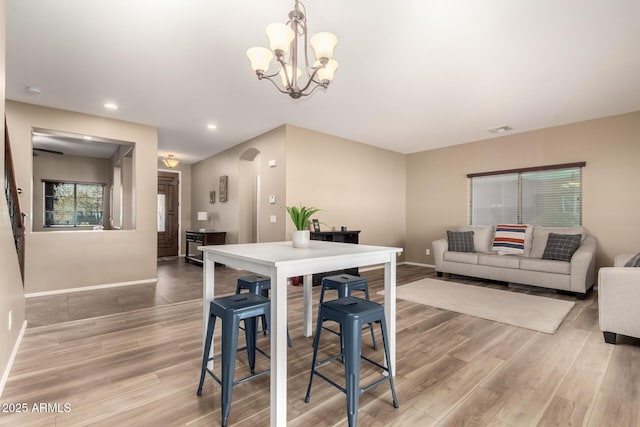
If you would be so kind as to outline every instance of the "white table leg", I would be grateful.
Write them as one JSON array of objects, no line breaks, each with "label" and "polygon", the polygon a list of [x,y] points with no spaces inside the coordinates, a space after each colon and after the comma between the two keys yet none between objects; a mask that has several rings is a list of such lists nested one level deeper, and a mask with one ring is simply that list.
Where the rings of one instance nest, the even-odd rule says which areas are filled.
[{"label": "white table leg", "polygon": [[[202,344],[204,350],[204,345],[206,340],[207,324],[209,317],[209,302],[214,298],[215,270],[215,263],[208,251],[203,253],[204,258],[203,273],[203,318],[203,340]],[[212,357],[214,353],[214,344],[212,340],[209,357]],[[213,369],[213,361],[210,361],[208,365],[209,369]]]},{"label": "white table leg", "polygon": [[384,272],[384,288],[385,302],[384,302],[386,322],[388,331],[389,353],[391,366],[389,367],[392,374],[394,377],[396,372],[395,367],[396,363],[396,264],[395,253],[391,253],[389,262],[385,263]]},{"label": "white table leg", "polygon": [[286,426],[287,418],[287,276],[280,270],[273,268],[270,275],[271,279],[271,362],[270,389],[271,393],[270,398],[271,405],[270,409],[270,423],[272,427]]},{"label": "white table leg", "polygon": [[313,275],[305,275],[303,281],[303,290],[304,308],[303,331],[304,336],[309,337],[312,335],[313,324],[312,315],[313,308],[312,303],[312,285]]}]

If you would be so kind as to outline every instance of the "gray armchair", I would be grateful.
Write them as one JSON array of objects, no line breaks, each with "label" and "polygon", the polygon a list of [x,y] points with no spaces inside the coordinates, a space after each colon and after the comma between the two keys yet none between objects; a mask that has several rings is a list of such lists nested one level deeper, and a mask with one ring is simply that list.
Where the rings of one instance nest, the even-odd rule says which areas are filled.
[{"label": "gray armchair", "polygon": [[640,338],[640,268],[634,267],[622,267],[635,255],[629,254],[615,256],[614,267],[604,267],[599,270],[598,292],[599,314],[599,323],[606,343],[615,344],[617,334]]}]

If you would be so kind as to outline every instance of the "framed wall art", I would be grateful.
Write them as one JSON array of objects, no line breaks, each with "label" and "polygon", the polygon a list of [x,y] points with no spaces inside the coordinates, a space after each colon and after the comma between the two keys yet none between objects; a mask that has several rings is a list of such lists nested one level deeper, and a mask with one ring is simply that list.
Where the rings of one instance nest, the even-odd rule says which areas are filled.
[{"label": "framed wall art", "polygon": [[228,192],[227,194],[228,186],[228,175],[224,175],[220,177],[219,188],[219,201],[222,202],[227,202],[228,198]]}]

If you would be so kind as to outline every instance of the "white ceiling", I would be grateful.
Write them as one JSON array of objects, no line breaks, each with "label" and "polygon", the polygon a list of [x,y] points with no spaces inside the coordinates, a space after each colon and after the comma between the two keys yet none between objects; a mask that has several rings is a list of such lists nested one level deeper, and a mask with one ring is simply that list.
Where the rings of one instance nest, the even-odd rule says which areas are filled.
[{"label": "white ceiling", "polygon": [[32,146],[34,149],[34,156],[40,150],[48,151],[54,154],[97,158],[106,159],[111,159],[121,146],[131,147],[131,143],[103,138],[47,130],[35,129],[32,132]]},{"label": "white ceiling", "polygon": [[[263,29],[271,22],[285,22],[294,0],[101,0],[8,0],[6,4],[7,40],[7,98],[15,100],[152,125],[159,128],[159,155],[171,153],[190,164],[285,123],[304,127],[404,153],[414,152],[492,137],[485,129],[507,124],[517,132],[640,110],[640,0],[406,0],[402,1],[360,0],[306,0],[310,33],[333,31],[339,39],[335,57],[341,66],[327,92],[319,91],[309,98],[294,101],[276,91],[269,82],[257,80],[244,53],[248,47],[268,45]],[[107,100],[118,104],[121,109],[112,112],[102,107]],[[39,86],[41,95],[28,94],[26,86]],[[207,123],[216,123],[218,130],[207,130]]]}]

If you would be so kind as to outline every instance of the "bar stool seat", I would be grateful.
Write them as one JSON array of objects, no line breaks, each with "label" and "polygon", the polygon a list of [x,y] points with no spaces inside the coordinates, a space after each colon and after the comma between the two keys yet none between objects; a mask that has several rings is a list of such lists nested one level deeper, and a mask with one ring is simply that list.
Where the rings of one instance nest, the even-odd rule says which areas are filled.
[{"label": "bar stool seat", "polygon": [[[257,275],[251,275],[241,276],[237,278],[236,294],[240,294],[244,290],[254,294],[260,295],[266,298],[269,298],[270,282],[270,278],[266,276],[255,274]],[[265,335],[267,333],[268,327],[265,317],[262,317],[262,331]]]},{"label": "bar stool seat", "polygon": [[[269,297],[270,285],[270,278],[266,276],[254,274],[254,275],[239,276],[237,280],[236,294],[241,294],[243,290],[247,290],[250,293],[260,295],[267,298]],[[269,328],[269,324],[266,317],[262,317],[262,321],[263,333],[266,334]],[[287,335],[288,346],[292,348],[292,343],[288,330]]]},{"label": "bar stool seat", "polygon": [[[340,275],[327,276],[322,279],[322,286],[320,298],[320,303],[324,303],[325,291],[330,290],[338,292],[338,298],[342,298],[351,296],[353,291],[360,291],[364,292],[365,299],[370,301],[367,279],[362,277],[348,274],[338,274]],[[371,334],[373,348],[377,350],[377,344],[375,338],[374,331],[372,323],[367,324]],[[324,327],[325,330],[339,335],[339,333],[331,329]]]},{"label": "bar stool seat", "polygon": [[[317,375],[346,394],[348,421],[349,427],[355,427],[357,422],[359,395],[388,380],[391,389],[394,408],[399,407],[392,376],[387,367],[391,366],[388,347],[388,337],[383,306],[377,303],[354,297],[346,297],[320,304],[315,336],[313,345],[314,347],[310,378],[305,401],[309,404],[312,382],[315,374]],[[345,387],[341,386],[317,370],[328,362],[341,356],[334,356],[318,362],[317,355],[323,321],[333,321],[340,324],[343,340],[342,354],[344,359]],[[380,322],[386,366],[361,355],[362,328],[365,323]],[[360,364],[362,359],[382,369],[384,376],[364,388],[360,389]]]},{"label": "bar stool seat", "polygon": [[243,290],[247,290],[251,293],[260,295],[268,298],[270,287],[270,278],[266,276],[260,275],[248,275],[244,276],[241,276],[237,278],[236,294],[240,294]]},{"label": "bar stool seat", "polygon": [[[197,393],[199,397],[202,393],[202,389],[206,373],[210,374],[221,386],[221,403],[222,427],[226,426],[229,417],[233,386],[268,373],[269,369],[256,373],[255,368],[256,350],[269,358],[268,354],[256,347],[256,326],[258,317],[263,316],[270,321],[270,300],[262,296],[249,293],[242,294],[212,299],[210,303],[210,314],[208,322],[201,369],[201,374]],[[249,367],[252,374],[234,382],[234,375],[237,351],[246,348]],[[209,357],[214,334],[215,323],[217,318],[222,319],[222,348],[221,355]],[[222,358],[221,373],[221,379],[207,367],[209,361]],[[238,332],[241,320],[244,320],[245,328],[246,347],[238,349]]]}]

